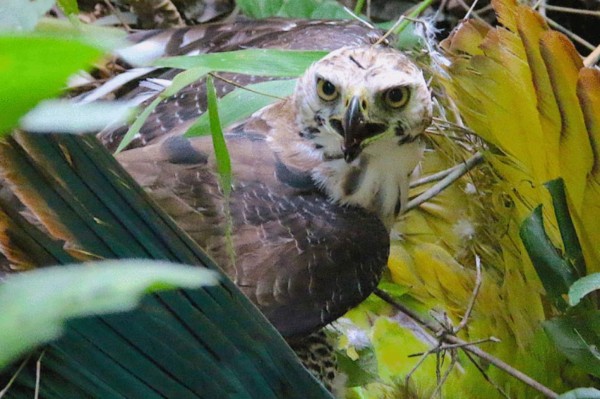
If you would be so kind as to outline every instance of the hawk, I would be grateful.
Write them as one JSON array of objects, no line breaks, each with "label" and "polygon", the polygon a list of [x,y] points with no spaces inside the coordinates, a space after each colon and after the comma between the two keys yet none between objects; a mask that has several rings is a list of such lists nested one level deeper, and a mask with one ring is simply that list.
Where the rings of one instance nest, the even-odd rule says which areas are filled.
[{"label": "hawk", "polygon": [[[186,139],[181,135],[194,119],[206,109],[203,81],[193,84],[159,106],[149,119],[130,148],[118,155],[118,160],[180,226],[210,254],[243,292],[252,300],[284,337],[296,348],[306,364],[320,373],[325,371],[309,352],[303,352],[303,342],[322,344],[319,338],[304,339],[339,317],[366,298],[377,285],[387,261],[390,228],[407,201],[409,176],[422,156],[422,134],[431,121],[432,105],[430,94],[421,70],[402,53],[385,45],[374,44],[380,33],[355,22],[269,20],[238,22],[232,25],[218,24],[145,34],[138,39],[145,48],[162,46],[170,55],[236,49],[248,47],[323,48],[334,51],[310,67],[298,81],[293,95],[263,109],[224,132],[232,161],[233,179],[230,195],[226,195],[218,177],[210,137]],[[109,149],[118,145],[124,129],[99,134]],[[227,76],[241,84],[257,80],[253,77]],[[137,88],[130,96],[143,95],[144,88]],[[216,89],[220,94],[230,89],[223,84]],[[162,77],[172,78],[175,71],[166,71]]]}]

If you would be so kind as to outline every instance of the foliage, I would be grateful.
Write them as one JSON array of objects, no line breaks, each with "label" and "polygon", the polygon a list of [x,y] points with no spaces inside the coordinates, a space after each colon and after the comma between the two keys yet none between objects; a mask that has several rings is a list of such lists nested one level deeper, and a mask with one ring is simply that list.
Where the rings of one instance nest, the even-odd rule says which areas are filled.
[{"label": "foliage", "polygon": [[[482,344],[482,348],[558,391],[591,384],[586,374],[598,375],[599,320],[593,291],[600,286],[596,272],[599,264],[600,218],[598,151],[600,103],[598,74],[582,67],[578,56],[564,37],[550,30],[534,11],[507,0],[493,2],[504,29],[491,29],[472,21],[466,22],[445,47],[452,62],[444,73],[436,72],[437,65],[424,66],[433,73],[433,88],[440,92],[442,80],[451,100],[439,96],[438,115],[452,124],[463,122],[485,141],[485,145],[447,126],[439,131],[451,138],[431,138],[435,152],[429,153],[421,169],[427,174],[459,163],[476,150],[483,150],[488,164],[408,215],[395,227],[402,239],[393,244],[387,287],[395,287],[397,300],[427,318],[432,308],[435,316],[455,325],[460,322],[474,289],[476,256],[482,258],[483,284],[467,326],[458,335],[468,340],[498,336],[503,342]],[[454,357],[448,352],[426,358],[422,364],[414,353],[425,352],[436,344],[436,338],[373,297],[348,315],[352,326],[341,340],[342,367],[350,372],[351,397],[370,398],[388,396],[432,395],[439,381],[433,376],[449,370],[452,361],[458,362],[441,389],[447,397],[499,397],[502,389],[511,397],[532,397],[534,392],[491,366],[474,364],[461,353]],[[156,104],[212,71],[235,71],[285,77],[297,76],[317,56],[267,50],[161,60],[154,64],[188,68],[145,109],[127,135],[132,138]],[[238,5],[245,14],[255,18],[274,16],[345,18],[349,16],[336,2],[324,0],[288,1],[239,0]],[[268,104],[274,99],[239,89],[217,101],[224,126]],[[270,95],[285,95],[292,90],[293,80],[261,83],[251,88]],[[589,387],[563,393],[560,398],[596,398],[599,392]],[[208,134],[210,123],[208,113],[199,118],[187,134]],[[26,110],[42,98],[36,98],[20,106],[18,114],[9,111],[6,126],[14,126]],[[53,85],[48,95],[59,94],[68,72]],[[63,7],[73,12],[72,4],[62,1]],[[4,72],[0,61],[0,77],[11,80]],[[414,195],[424,191],[425,187],[413,190]],[[556,186],[563,180],[566,190]],[[93,57],[81,66],[90,65]],[[457,105],[460,115],[452,111]]]},{"label": "foliage", "polygon": [[[84,42],[54,37],[44,37],[8,35],[3,35],[0,39],[0,77],[4,83],[0,89],[1,106],[3,111],[0,115],[0,132],[7,133],[12,127],[16,126],[20,118],[41,100],[56,96],[62,91],[69,76],[81,69],[88,67],[102,55],[102,51]],[[39,59],[45,60],[42,64]]]},{"label": "foliage", "polygon": [[[67,79],[77,71],[91,69],[94,63],[101,58],[108,46],[112,49],[116,44],[113,33],[95,30],[93,34],[85,33],[85,29],[75,33],[66,29],[61,31],[40,29],[33,31],[39,19],[52,5],[53,1],[22,2],[17,0],[11,0],[0,7],[0,77],[4,83],[0,89],[0,105],[3,111],[0,115],[0,135],[5,134],[18,125],[21,118],[32,108],[42,100],[58,96],[66,87]],[[94,128],[113,122],[115,114],[103,112],[103,118],[93,104],[81,108],[78,114],[81,120],[90,119],[96,121]],[[52,107],[52,115],[67,121],[74,118],[72,109],[59,108],[54,104],[46,104],[46,107]],[[44,130],[43,116],[37,115],[27,120],[27,127],[36,130]],[[128,105],[110,105],[121,119],[125,119]],[[66,126],[56,126],[69,131],[77,130],[82,124],[71,123]]]},{"label": "foliage", "polygon": [[86,316],[127,311],[135,307],[143,294],[180,287],[196,288],[202,285],[214,285],[219,277],[216,273],[208,270],[149,260],[90,262],[84,266],[74,265],[47,268],[26,272],[8,277],[0,286],[0,306],[2,310],[0,323],[0,369],[8,365],[10,361],[39,345],[56,339],[62,334],[64,322],[69,319]]}]

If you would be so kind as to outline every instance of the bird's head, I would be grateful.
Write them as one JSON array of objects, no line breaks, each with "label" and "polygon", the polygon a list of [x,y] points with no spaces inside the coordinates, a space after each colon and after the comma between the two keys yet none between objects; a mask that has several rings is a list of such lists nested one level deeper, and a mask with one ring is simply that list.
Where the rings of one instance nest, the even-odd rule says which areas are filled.
[{"label": "bird's head", "polygon": [[294,96],[301,136],[310,141],[312,146],[327,159],[344,158],[347,163],[353,162],[375,142],[383,142],[384,146],[395,146],[414,141],[431,122],[432,107],[430,94],[420,69],[398,50],[381,47],[347,47],[332,52],[309,68],[299,80]]}]

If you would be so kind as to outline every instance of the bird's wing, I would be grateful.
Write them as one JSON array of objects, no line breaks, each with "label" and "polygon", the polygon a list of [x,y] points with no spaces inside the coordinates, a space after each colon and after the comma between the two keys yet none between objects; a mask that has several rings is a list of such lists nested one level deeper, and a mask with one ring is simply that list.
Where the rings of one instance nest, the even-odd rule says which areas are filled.
[{"label": "bird's wing", "polygon": [[256,118],[226,134],[233,167],[233,189],[228,199],[224,196],[215,173],[214,160],[210,138],[187,139],[174,137],[161,143],[126,151],[119,155],[119,160],[134,177],[193,239],[208,251],[241,289],[263,312],[284,336],[294,336],[309,332],[334,320],[366,298],[376,286],[388,256],[389,240],[385,227],[377,217],[358,208],[337,206],[315,187],[309,172],[285,161],[271,148],[268,122],[263,120],[261,125]]}]

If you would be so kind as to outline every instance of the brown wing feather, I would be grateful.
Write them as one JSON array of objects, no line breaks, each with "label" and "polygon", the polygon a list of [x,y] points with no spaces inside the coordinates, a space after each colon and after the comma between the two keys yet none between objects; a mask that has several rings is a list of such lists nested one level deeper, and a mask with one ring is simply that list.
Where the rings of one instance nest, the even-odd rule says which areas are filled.
[{"label": "brown wing feather", "polygon": [[[126,151],[119,156],[121,162],[136,179],[149,190],[162,207],[196,240],[208,251],[252,301],[259,307],[284,336],[304,335],[336,319],[371,293],[378,281],[387,259],[389,244],[387,231],[377,217],[357,208],[339,206],[332,203],[312,184],[307,184],[310,175],[285,164],[271,148],[266,136],[241,126],[226,136],[234,170],[234,188],[228,202],[231,218],[231,245],[224,235],[228,228],[227,203],[219,187],[209,138],[198,138],[188,141],[182,138],[172,139],[189,144],[187,158],[196,162],[182,162],[182,157],[166,147],[185,148],[186,144],[158,144]],[[233,261],[228,246],[232,245],[235,257]]]}]

